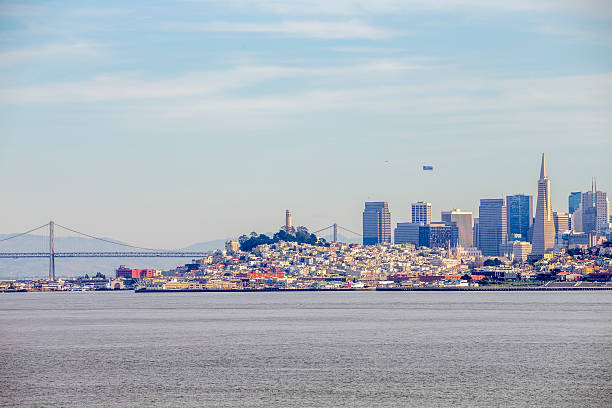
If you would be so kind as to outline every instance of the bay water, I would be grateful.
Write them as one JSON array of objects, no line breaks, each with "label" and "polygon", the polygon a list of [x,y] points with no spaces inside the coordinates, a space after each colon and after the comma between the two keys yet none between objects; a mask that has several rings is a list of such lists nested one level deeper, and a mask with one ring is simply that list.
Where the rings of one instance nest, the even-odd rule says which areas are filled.
[{"label": "bay water", "polygon": [[177,293],[139,294],[129,291],[104,292],[0,294],[0,406],[16,406],[299,407],[612,407],[612,292],[337,292]]}]

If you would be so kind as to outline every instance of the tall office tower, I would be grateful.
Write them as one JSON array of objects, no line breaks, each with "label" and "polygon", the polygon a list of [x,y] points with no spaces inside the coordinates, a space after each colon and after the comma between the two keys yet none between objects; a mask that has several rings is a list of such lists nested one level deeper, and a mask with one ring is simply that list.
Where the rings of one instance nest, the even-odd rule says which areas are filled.
[{"label": "tall office tower", "polygon": [[596,182],[593,178],[592,189],[590,192],[586,192],[582,194],[582,228],[584,232],[602,232],[609,227],[610,204],[606,193],[601,191],[597,191]]},{"label": "tall office tower", "polygon": [[566,232],[570,231],[570,214],[563,212],[553,212],[553,217],[555,229],[555,235],[557,239],[560,239],[561,235]]},{"label": "tall office tower", "polygon": [[452,209],[454,210],[441,212],[441,221],[448,223],[454,222],[458,230],[458,245],[464,248],[468,248],[473,246],[472,213],[458,209]]},{"label": "tall office tower", "polygon": [[387,202],[366,202],[364,211],[363,212],[363,245],[373,245],[381,243],[391,243],[391,217]]},{"label": "tall office tower", "polygon": [[478,237],[478,247],[484,256],[499,256],[503,254],[503,248],[507,241],[507,214],[504,199],[481,199],[479,208]]},{"label": "tall office tower", "polygon": [[568,207],[569,213],[570,215],[574,213],[580,206],[582,198],[581,197],[582,193],[580,192],[571,192],[569,196],[568,197]]},{"label": "tall office tower", "polygon": [[532,226],[533,220],[533,197],[530,195],[518,194],[506,197],[508,232],[508,239],[511,241],[517,240],[524,241],[529,241],[529,232]]},{"label": "tall office tower", "polygon": [[440,248],[457,247],[458,230],[454,222],[448,224],[436,222],[424,225],[419,224],[419,246],[423,246],[431,248]]},{"label": "tall office tower", "polygon": [[418,247],[419,245],[419,228],[420,224],[408,222],[399,222],[394,231],[394,244],[412,244]]},{"label": "tall office tower", "polygon": [[542,155],[540,178],[538,181],[538,191],[535,220],[534,222],[532,242],[533,249],[532,254],[536,256],[541,256],[553,249],[555,238],[555,230],[553,217],[552,213],[550,191],[550,181],[547,175],[544,152]]},{"label": "tall office tower", "polygon": [[473,236],[473,247],[479,248],[479,243],[478,239],[479,235],[479,218],[474,218],[473,222],[474,222],[472,238]]},{"label": "tall office tower", "polygon": [[430,203],[420,201],[416,203],[412,203],[412,223],[416,223],[429,224],[431,223],[431,203]]}]

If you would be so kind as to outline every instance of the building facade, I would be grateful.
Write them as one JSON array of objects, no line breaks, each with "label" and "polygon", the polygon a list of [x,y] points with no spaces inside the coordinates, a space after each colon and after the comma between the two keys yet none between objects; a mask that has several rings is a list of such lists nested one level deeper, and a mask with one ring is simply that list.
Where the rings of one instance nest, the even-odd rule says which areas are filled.
[{"label": "building facade", "polygon": [[388,205],[388,202],[366,202],[363,214],[363,245],[375,245],[381,243],[391,243],[391,216]]},{"label": "building facade", "polygon": [[514,241],[512,244],[512,257],[515,261],[520,262],[525,262],[532,251],[532,244],[528,242],[518,241]]},{"label": "building facade", "polygon": [[533,223],[533,198],[531,195],[517,194],[516,195],[506,196],[507,219],[508,235],[508,240],[513,241],[517,240],[522,241],[530,241],[530,233]]},{"label": "building facade", "polygon": [[542,156],[540,176],[538,183],[538,191],[535,220],[534,222],[532,244],[532,254],[539,257],[553,250],[555,239],[555,229],[552,211],[550,192],[550,181],[547,175],[545,157],[544,152]]},{"label": "building facade", "polygon": [[419,246],[422,246],[432,248],[447,248],[449,247],[454,248],[457,246],[458,230],[454,223],[449,224],[445,223],[431,223],[426,225],[419,225]]},{"label": "building facade", "polygon": [[458,230],[458,245],[464,248],[468,248],[473,246],[473,236],[472,213],[458,209],[454,209],[450,211],[441,212],[441,220],[446,223],[455,223]]},{"label": "building facade", "polygon": [[481,199],[479,209],[478,236],[478,247],[484,256],[499,256],[503,255],[503,248],[507,241],[507,213],[504,199]]},{"label": "building facade", "polygon": [[431,203],[430,203],[420,201],[416,203],[412,203],[411,207],[412,211],[412,223],[431,224]]},{"label": "building facade", "polygon": [[582,198],[581,197],[582,193],[580,192],[571,192],[569,196],[568,197],[568,211],[570,215],[574,213],[580,207]]},{"label": "building facade", "polygon": [[563,212],[553,212],[553,217],[555,229],[555,234],[556,240],[559,240],[562,234],[570,231],[570,214]]},{"label": "building facade", "polygon": [[398,223],[394,231],[394,244],[412,244],[418,247],[420,245],[419,236],[419,228],[420,224],[408,222],[402,222]]},{"label": "building facade", "polygon": [[610,207],[607,193],[596,190],[596,186],[594,183],[592,190],[582,194],[582,201],[581,205],[582,213],[582,231],[587,233],[592,232],[602,233],[604,231],[609,227]]}]

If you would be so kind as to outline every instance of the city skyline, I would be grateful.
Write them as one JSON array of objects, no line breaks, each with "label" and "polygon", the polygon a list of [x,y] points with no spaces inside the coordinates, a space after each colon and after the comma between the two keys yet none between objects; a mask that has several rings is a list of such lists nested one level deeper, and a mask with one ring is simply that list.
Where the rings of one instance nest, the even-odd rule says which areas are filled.
[{"label": "city skyline", "polygon": [[460,208],[477,215],[478,199],[521,193],[533,195],[534,157],[545,150],[555,182],[551,199],[554,211],[567,211],[567,195],[572,191],[587,191],[592,176],[597,176],[600,191],[612,191],[611,174],[612,45],[609,41],[612,6],[607,2],[503,3],[472,1],[355,1],[306,3],[263,1],[250,2],[108,2],[98,5],[73,1],[16,3],[4,2],[0,6],[0,106],[0,169],[3,197],[0,232],[12,233],[53,220],[145,247],[174,248],[254,231],[268,232],[282,225],[277,214],[290,207],[296,224],[315,229],[336,222],[358,231],[363,201],[389,201],[393,224],[410,220],[410,204],[419,200],[431,202],[434,222],[442,210]]},{"label": "city skyline", "polygon": [[[386,211],[390,212],[390,222],[386,234],[390,234],[388,242],[394,242],[394,234],[390,233],[400,224],[409,224],[414,222],[415,212],[414,213],[415,205],[426,207],[428,212],[432,223],[437,223],[444,222],[444,214],[459,211],[462,213],[471,213],[471,218],[475,220],[479,219],[479,213],[478,206],[476,211],[466,210],[455,208],[450,208],[440,207],[439,217],[434,215],[435,211],[431,210],[434,206],[429,202],[420,201],[410,203],[411,208],[409,212],[410,216],[406,217],[405,215],[395,216],[393,211],[389,211],[392,208],[393,204],[387,201],[384,202],[380,201],[376,202],[368,201],[372,204],[385,204]],[[510,211],[507,205],[508,199],[516,197],[529,197],[532,195],[526,195],[522,193],[516,193],[512,195],[503,195],[498,198],[480,198],[479,201],[486,200],[503,200],[503,204],[506,208],[506,222],[507,238],[509,242],[510,238]],[[277,228],[284,229],[292,223],[292,210],[285,208],[284,222],[275,221],[278,225],[271,226],[264,230],[263,229],[257,232],[273,233]],[[551,209],[553,213],[559,212],[568,214],[569,202],[566,202],[566,208],[558,209],[552,205]],[[224,239],[232,239],[238,237],[236,236],[213,237],[210,241],[216,241]],[[185,246],[192,245],[198,243],[204,243],[209,241],[204,240],[200,241],[188,242]],[[545,164],[543,159],[540,165],[540,174],[542,174]],[[603,194],[604,199],[607,197],[606,192],[602,192],[599,188],[595,191],[599,194]],[[590,194],[590,190],[586,190],[582,195],[586,197],[584,194]],[[567,199],[572,196],[575,192],[569,192]],[[59,236],[71,236],[65,232]],[[240,235],[248,232],[243,229]],[[363,228],[363,217],[362,215],[361,228]],[[312,226],[304,225],[309,229],[310,227],[312,232]],[[111,238],[120,239],[113,236],[108,236]],[[535,211],[533,211],[534,219],[535,221]],[[18,231],[13,231],[10,233],[18,233]],[[168,249],[172,249],[176,247],[168,247]],[[0,232],[1,235],[6,232]],[[307,214],[304,218],[308,218]],[[601,216],[597,218],[603,219]],[[553,225],[553,232],[554,230],[554,222]],[[535,206],[532,208],[535,210]],[[612,220],[608,222],[612,223]],[[524,237],[520,239],[524,240]]]}]

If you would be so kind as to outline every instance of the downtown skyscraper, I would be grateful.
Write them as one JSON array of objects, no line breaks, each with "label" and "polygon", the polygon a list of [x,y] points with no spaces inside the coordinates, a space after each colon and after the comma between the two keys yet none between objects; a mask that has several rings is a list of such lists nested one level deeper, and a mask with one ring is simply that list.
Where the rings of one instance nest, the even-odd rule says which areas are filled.
[{"label": "downtown skyscraper", "polygon": [[533,247],[532,254],[536,256],[541,256],[553,249],[555,241],[555,228],[551,203],[550,192],[550,181],[547,175],[545,157],[544,152],[542,156],[540,176],[538,183],[538,190],[535,219],[533,229],[532,245]]},{"label": "downtown skyscraper", "polygon": [[480,199],[478,226],[478,247],[484,256],[499,256],[503,255],[503,248],[507,241],[507,213],[504,199]]},{"label": "downtown skyscraper", "polygon": [[517,194],[510,196],[506,196],[507,217],[508,231],[508,237],[509,241],[519,240],[522,241],[530,241],[529,237],[533,221],[533,198],[531,195]]},{"label": "downtown skyscraper", "polygon": [[424,224],[426,225],[431,223],[431,203],[420,201],[416,203],[412,203],[412,223],[420,224]]},{"label": "downtown skyscraper", "polygon": [[570,215],[571,215],[580,208],[582,197],[582,193],[580,192],[571,192],[569,196],[568,197],[568,210]]},{"label": "downtown skyscraper", "polygon": [[582,231],[588,233],[601,233],[608,228],[609,224],[610,204],[606,193],[598,190],[594,179],[592,183],[592,190],[582,193],[582,202],[581,206],[582,212]]},{"label": "downtown skyscraper", "polygon": [[373,245],[381,243],[391,243],[391,215],[388,206],[388,202],[366,202],[363,214],[363,245]]}]

